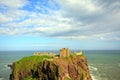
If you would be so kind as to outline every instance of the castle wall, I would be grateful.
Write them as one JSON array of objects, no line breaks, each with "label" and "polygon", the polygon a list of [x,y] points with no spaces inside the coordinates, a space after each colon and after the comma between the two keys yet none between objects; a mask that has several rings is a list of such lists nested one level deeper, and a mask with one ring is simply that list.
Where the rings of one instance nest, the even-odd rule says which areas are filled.
[{"label": "castle wall", "polygon": [[70,50],[67,48],[63,48],[61,49],[60,50],[60,57],[69,57],[70,55]]}]

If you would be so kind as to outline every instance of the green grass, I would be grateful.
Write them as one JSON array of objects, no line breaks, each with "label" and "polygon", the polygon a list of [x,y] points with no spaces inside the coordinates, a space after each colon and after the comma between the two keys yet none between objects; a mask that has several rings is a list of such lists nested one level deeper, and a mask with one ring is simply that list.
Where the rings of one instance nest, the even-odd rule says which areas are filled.
[{"label": "green grass", "polygon": [[15,66],[14,71],[15,75],[19,74],[18,73],[23,71],[28,72],[32,69],[32,70],[36,71],[37,69],[38,64],[42,61],[47,58],[48,59],[52,58],[49,56],[43,55],[41,56],[32,56],[24,57],[18,61],[16,62],[14,68]]},{"label": "green grass", "polygon": [[23,80],[39,80],[36,78],[32,78],[32,75],[28,77]]},{"label": "green grass", "polygon": [[80,80],[84,80],[84,78],[83,73],[80,79]]},{"label": "green grass", "polygon": [[67,77],[66,80],[73,80],[71,78]]},{"label": "green grass", "polygon": [[34,60],[39,61],[44,59],[45,58],[49,58],[51,57],[46,55],[43,55],[39,56],[32,56],[24,57],[20,60],[17,62],[28,61],[33,61]]}]

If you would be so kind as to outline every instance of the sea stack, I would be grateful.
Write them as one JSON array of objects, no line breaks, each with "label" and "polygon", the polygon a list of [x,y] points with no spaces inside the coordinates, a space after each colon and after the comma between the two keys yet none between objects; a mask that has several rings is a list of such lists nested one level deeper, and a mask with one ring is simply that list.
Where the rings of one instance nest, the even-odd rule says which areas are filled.
[{"label": "sea stack", "polygon": [[[12,65],[13,69],[12,67],[12,74],[10,76],[10,80],[92,80],[88,67],[87,59],[84,55],[79,52],[76,54],[71,54],[69,49],[67,48],[62,48],[59,53],[60,53],[59,55],[55,55],[55,57],[50,57],[50,55],[46,55],[32,56],[25,57],[20,60],[16,62]],[[81,54],[78,54],[79,53]]]}]

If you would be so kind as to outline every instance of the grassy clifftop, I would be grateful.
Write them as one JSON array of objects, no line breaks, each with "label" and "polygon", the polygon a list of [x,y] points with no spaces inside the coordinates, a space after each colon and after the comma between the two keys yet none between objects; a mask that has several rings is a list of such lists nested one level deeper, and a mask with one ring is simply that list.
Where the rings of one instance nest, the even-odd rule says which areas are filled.
[{"label": "grassy clifftop", "polygon": [[14,63],[13,64],[13,69],[10,79],[13,80],[92,80],[91,77],[89,73],[88,65],[87,64],[87,60],[85,56],[81,55],[71,55],[68,57],[56,57],[52,58],[48,55],[43,55],[39,56],[33,56],[25,57],[18,61]]},{"label": "grassy clifftop", "polygon": [[[12,71],[13,74],[12,75],[17,78],[17,80],[19,80],[19,78],[22,78],[24,80],[23,78],[29,76],[30,75],[37,70],[37,67],[40,62],[47,58],[48,59],[50,59],[50,56],[43,55],[41,56],[32,56],[24,57],[18,61],[14,63],[13,64],[13,73]],[[12,79],[12,76],[11,77]]]}]

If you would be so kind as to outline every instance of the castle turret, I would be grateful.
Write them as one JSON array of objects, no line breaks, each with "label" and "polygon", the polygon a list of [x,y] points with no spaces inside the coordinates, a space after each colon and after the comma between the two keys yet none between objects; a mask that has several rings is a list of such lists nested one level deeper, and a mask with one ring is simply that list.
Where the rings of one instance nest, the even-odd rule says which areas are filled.
[{"label": "castle turret", "polygon": [[63,48],[61,49],[60,50],[60,57],[69,57],[70,55],[70,50],[67,48]]}]

